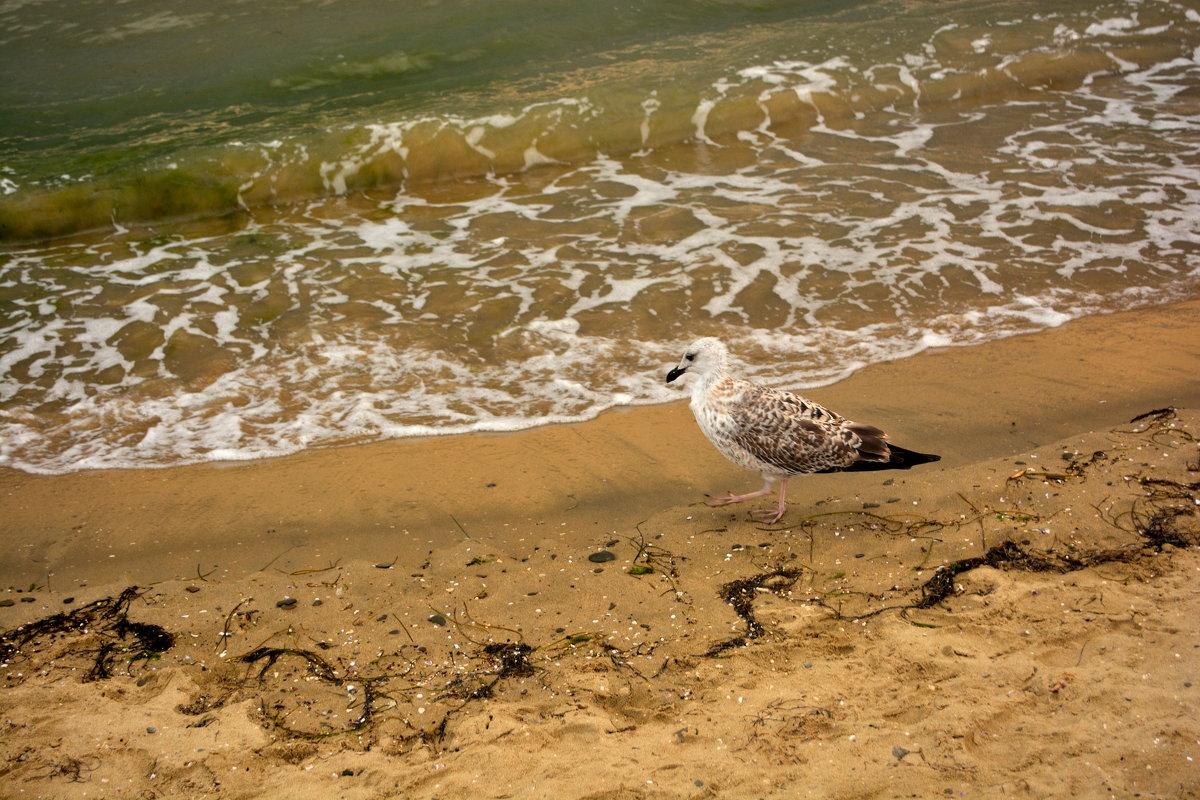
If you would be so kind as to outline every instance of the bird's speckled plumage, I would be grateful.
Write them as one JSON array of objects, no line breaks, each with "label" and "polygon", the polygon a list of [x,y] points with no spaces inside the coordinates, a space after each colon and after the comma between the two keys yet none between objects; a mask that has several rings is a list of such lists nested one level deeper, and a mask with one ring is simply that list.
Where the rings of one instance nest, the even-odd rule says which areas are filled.
[{"label": "bird's speckled plumage", "polygon": [[740,466],[760,473],[766,481],[762,490],[747,495],[722,497],[711,504],[722,505],[770,493],[773,481],[779,483],[780,502],[775,512],[755,514],[774,523],[787,510],[784,498],[787,479],[795,475],[825,472],[902,468],[936,460],[940,457],[917,453],[889,444],[885,433],[878,428],[853,422],[799,395],[764,387],[728,375],[726,346],[716,338],[702,338],[686,350],[678,366],[667,374],[668,383],[685,373],[696,376],[692,389],[691,407],[702,431],[724,456]]}]

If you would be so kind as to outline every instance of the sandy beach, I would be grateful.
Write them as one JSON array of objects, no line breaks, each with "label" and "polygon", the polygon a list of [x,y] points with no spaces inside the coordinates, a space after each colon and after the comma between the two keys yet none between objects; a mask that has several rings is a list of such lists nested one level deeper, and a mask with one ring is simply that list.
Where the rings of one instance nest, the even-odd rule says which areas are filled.
[{"label": "sandy beach", "polygon": [[1200,797],[1200,520],[1200,301],[1078,320],[1050,331],[874,365],[807,395],[853,419],[883,427],[896,443],[944,457],[910,472],[814,476],[792,482],[789,515],[772,527],[750,521],[747,506],[706,507],[703,495],[757,488],[759,478],[725,462],[697,431],[686,403],[610,412],[591,422],[499,435],[382,442],[254,462],[43,476],[0,470],[0,676],[0,796],[16,798],[585,798]]}]

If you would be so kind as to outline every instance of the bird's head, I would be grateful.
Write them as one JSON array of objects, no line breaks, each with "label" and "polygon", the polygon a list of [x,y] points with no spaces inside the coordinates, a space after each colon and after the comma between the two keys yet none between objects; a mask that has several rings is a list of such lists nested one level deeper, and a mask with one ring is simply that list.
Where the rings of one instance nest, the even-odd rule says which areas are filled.
[{"label": "bird's head", "polygon": [[686,349],[678,365],[669,371],[666,377],[666,382],[670,383],[685,373],[691,373],[700,376],[707,376],[724,373],[726,368],[727,350],[725,346],[719,339],[712,337],[706,337],[696,341]]}]

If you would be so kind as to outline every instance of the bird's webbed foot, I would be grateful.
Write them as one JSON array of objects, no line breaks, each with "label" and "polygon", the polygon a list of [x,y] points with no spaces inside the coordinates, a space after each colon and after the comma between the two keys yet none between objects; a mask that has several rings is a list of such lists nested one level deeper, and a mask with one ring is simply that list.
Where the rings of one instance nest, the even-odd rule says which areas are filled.
[{"label": "bird's webbed foot", "polygon": [[747,499],[748,495],[735,495],[731,493],[718,497],[710,497],[704,502],[711,507],[718,507],[741,502]]},{"label": "bird's webbed foot", "polygon": [[719,497],[709,498],[705,503],[711,507],[718,507],[732,504],[742,502],[746,500],[761,497],[772,493],[772,481],[765,478],[763,487],[757,491],[740,495],[735,495],[731,493]]},{"label": "bird's webbed foot", "polygon": [[786,506],[781,506],[775,509],[756,509],[749,512],[750,518],[758,522],[769,524],[773,524],[779,521],[786,513]]}]

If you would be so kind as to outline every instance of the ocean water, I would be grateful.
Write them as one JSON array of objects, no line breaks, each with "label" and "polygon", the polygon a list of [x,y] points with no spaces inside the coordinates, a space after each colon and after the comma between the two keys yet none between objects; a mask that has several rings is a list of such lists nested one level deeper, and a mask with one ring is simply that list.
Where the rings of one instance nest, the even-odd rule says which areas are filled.
[{"label": "ocean water", "polygon": [[682,396],[662,378],[688,340],[707,334],[727,339],[744,373],[770,384],[800,389],[830,382],[872,362],[1051,327],[1080,316],[1172,301],[1200,294],[1200,10],[1180,0],[995,1],[677,0],[631,3],[496,0],[213,0],[0,0],[0,465],[41,473],[263,457],[383,438],[517,429],[590,417],[613,406],[663,402]]}]

